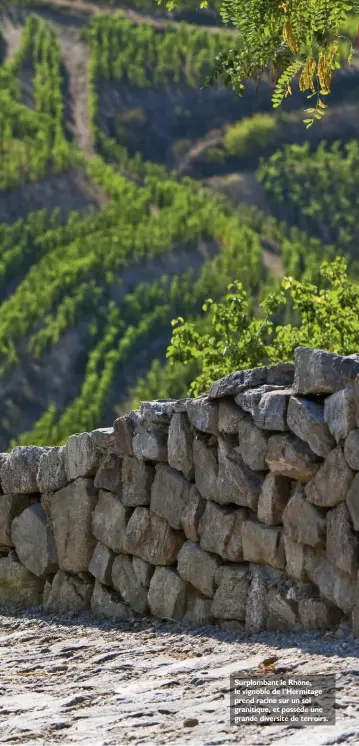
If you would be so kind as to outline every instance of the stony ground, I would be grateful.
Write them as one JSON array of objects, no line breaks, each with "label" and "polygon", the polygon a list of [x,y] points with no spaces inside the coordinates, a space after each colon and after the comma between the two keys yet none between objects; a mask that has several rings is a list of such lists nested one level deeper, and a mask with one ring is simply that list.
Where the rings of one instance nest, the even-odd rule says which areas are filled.
[{"label": "stony ground", "polygon": [[[235,744],[250,746],[301,746],[308,740],[312,746],[343,744],[350,746],[359,743],[359,640],[355,641],[345,628],[334,634],[321,635],[316,633],[297,635],[267,633],[251,639],[241,639],[232,631],[187,628],[176,624],[148,621],[120,623],[96,622],[90,618],[46,617],[35,611],[14,614],[4,611],[0,619],[0,744],[85,744],[89,746],[137,745],[152,746],[163,744],[174,746],[188,744],[208,746]],[[229,675],[236,670],[256,674],[265,660],[275,655],[274,671],[301,674],[335,672],[337,676],[337,725],[300,728],[284,726],[257,726],[233,727],[229,725]]]}]

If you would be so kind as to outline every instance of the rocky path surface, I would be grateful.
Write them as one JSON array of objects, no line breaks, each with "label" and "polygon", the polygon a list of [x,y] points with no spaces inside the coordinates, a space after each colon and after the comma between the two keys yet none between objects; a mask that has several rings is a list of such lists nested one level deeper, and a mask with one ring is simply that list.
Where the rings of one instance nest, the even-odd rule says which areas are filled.
[{"label": "rocky path surface", "polygon": [[[241,640],[235,632],[208,628],[201,630],[158,621],[99,622],[85,616],[75,619],[68,617],[46,617],[35,611],[15,615],[6,612],[0,617],[0,743],[33,746],[41,744],[85,744],[89,746],[139,745],[144,746],[170,745],[221,746],[228,743],[246,746],[301,746],[308,741],[313,746],[341,744],[349,746],[359,743],[359,640],[355,641],[345,628],[335,635],[314,633],[296,635],[267,633],[254,638]],[[229,725],[229,674],[238,671],[254,675],[269,656],[277,656],[272,670],[299,675],[333,672],[337,674],[336,725],[299,728],[287,726],[244,726],[240,728]]]}]

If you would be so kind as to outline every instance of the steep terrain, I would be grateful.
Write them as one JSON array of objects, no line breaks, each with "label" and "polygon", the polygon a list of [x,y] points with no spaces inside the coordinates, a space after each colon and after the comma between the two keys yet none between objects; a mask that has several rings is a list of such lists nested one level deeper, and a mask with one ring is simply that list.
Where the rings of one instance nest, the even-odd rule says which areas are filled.
[{"label": "steep terrain", "polygon": [[[299,174],[295,159],[311,161],[311,150],[287,152],[279,160],[276,152],[285,144],[302,144],[310,134],[310,150],[319,145],[321,139],[349,141],[358,137],[358,70],[355,58],[352,68],[341,73],[330,110],[320,127],[307,132],[303,125],[303,102],[296,93],[280,117],[271,110],[271,87],[265,81],[258,92],[250,82],[244,99],[219,85],[201,89],[214,57],[233,46],[233,31],[220,26],[216,12],[197,13],[191,1],[182,13],[172,14],[144,0],[126,4],[93,3],[86,0],[39,0],[12,6],[1,18],[0,75],[0,448],[5,451],[11,442],[61,443],[69,433],[105,425],[138,394],[137,380],[148,397],[185,394],[189,373],[182,369],[176,375],[163,363],[171,332],[171,320],[179,315],[197,317],[206,296],[221,297],[230,282],[238,278],[253,293],[288,271],[313,273],[319,258],[333,256],[336,250],[352,253],[355,267],[355,247],[357,156],[353,149],[327,156],[320,151],[315,165],[324,172],[316,192],[304,182],[299,205],[295,206],[297,191],[285,181],[286,158],[294,174]],[[336,193],[339,230],[330,219],[325,231],[316,218],[323,199],[331,200]],[[289,220],[287,225],[274,222],[270,213]],[[299,234],[296,226],[309,232],[309,236]],[[337,244],[338,250],[320,243]]]}]

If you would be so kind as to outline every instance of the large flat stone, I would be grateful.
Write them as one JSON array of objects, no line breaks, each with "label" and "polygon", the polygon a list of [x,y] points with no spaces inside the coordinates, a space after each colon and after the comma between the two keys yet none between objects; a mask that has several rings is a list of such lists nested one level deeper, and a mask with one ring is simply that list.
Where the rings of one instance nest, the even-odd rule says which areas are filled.
[{"label": "large flat stone", "polygon": [[13,519],[20,514],[30,505],[31,505],[34,499],[28,495],[16,494],[7,494],[5,495],[0,495],[0,546],[4,552],[5,551],[13,546],[11,534],[11,530]]},{"label": "large flat stone", "polygon": [[267,372],[267,367],[258,367],[258,368],[234,372],[213,383],[208,394],[210,399],[218,399],[227,396],[234,396],[249,388],[260,386],[266,382]]},{"label": "large flat stone", "polygon": [[50,511],[57,549],[60,570],[76,573],[87,571],[96,543],[92,530],[92,514],[97,504],[98,494],[94,487],[92,479],[79,478],[63,489],[50,495]]},{"label": "large flat stone", "polygon": [[187,414],[191,425],[201,432],[217,435],[218,433],[218,418],[219,414],[218,403],[210,400],[208,397],[199,397],[201,398],[189,400],[187,407]]},{"label": "large flat stone", "polygon": [[350,432],[345,441],[344,446],[344,455],[347,462],[351,469],[359,472],[359,429],[355,429]]},{"label": "large flat stone", "polygon": [[139,412],[133,411],[116,419],[113,424],[115,435],[118,454],[121,457],[133,455],[132,440],[134,434],[135,426],[140,419]]},{"label": "large flat stone", "polygon": [[65,469],[68,482],[72,481],[80,477],[85,477],[94,476],[100,464],[103,454],[91,432],[87,432],[71,435],[68,439],[65,446]]},{"label": "large flat stone", "polygon": [[304,598],[299,600],[298,605],[298,615],[302,625],[305,630],[327,630],[339,623],[341,615],[340,611],[319,598]]},{"label": "large flat stone", "polygon": [[252,414],[255,424],[260,428],[266,430],[283,432],[288,430],[287,419],[287,414],[288,404],[291,393],[291,389],[286,389],[282,390],[274,390],[263,394],[257,404],[252,407]]},{"label": "large flat stone", "polygon": [[249,468],[255,471],[264,471],[268,470],[266,459],[269,435],[257,427],[251,419],[242,422],[239,429],[239,444],[238,451],[244,462]]},{"label": "large flat stone", "polygon": [[94,585],[93,580],[90,575],[86,573],[78,575],[74,575],[60,570],[56,574],[51,584],[47,581],[44,593],[43,605],[45,612],[58,613],[67,613],[72,612],[79,613],[89,608]]},{"label": "large flat stone", "polygon": [[318,588],[323,598],[338,607],[346,614],[350,613],[357,601],[358,595],[357,578],[342,572],[328,561],[323,551],[314,550],[310,548],[306,548],[306,567],[307,573],[310,579]]},{"label": "large flat stone", "polygon": [[148,593],[148,603],[152,615],[159,618],[171,620],[181,620],[185,613],[186,597],[186,584],[180,577],[174,568],[157,567],[152,577]]},{"label": "large flat stone", "polygon": [[142,424],[136,425],[134,436],[132,440],[132,450],[135,457],[141,460],[160,461],[167,462],[168,452],[167,448],[168,436],[167,432],[159,426],[158,427],[149,425],[146,427]]},{"label": "large flat stone", "polygon": [[295,604],[289,600],[284,590],[272,588],[268,591],[266,600],[268,616],[266,622],[266,626],[269,631],[279,630],[284,631],[294,631],[296,627],[298,620],[295,610]]},{"label": "large flat stone", "polygon": [[61,446],[51,448],[44,452],[40,457],[37,478],[38,490],[42,493],[52,492],[60,489],[67,485],[67,480],[65,468],[65,448]]},{"label": "large flat stone", "polygon": [[341,447],[338,446],[330,452],[312,480],[306,487],[306,495],[308,500],[315,505],[323,507],[333,507],[344,501],[355,475],[348,465]]},{"label": "large flat stone", "polygon": [[178,573],[183,580],[188,582],[205,596],[210,598],[213,597],[215,590],[214,580],[216,572],[221,563],[221,559],[201,549],[199,545],[190,541],[186,541],[182,547],[178,555],[178,563],[177,567]]},{"label": "large flat stone", "polygon": [[227,434],[237,435],[238,434],[241,423],[248,420],[248,415],[242,411],[242,410],[232,399],[220,399],[219,402],[218,430]]},{"label": "large flat stone", "polygon": [[96,489],[104,489],[113,493],[120,495],[122,494],[122,460],[114,453],[108,452],[102,458],[95,477],[94,484]]},{"label": "large flat stone", "polygon": [[155,474],[154,466],[134,457],[126,457],[123,459],[122,474],[122,503],[127,506],[136,507],[149,505],[151,497],[151,488]]},{"label": "large flat stone", "polygon": [[183,534],[172,529],[164,519],[156,515],[146,508],[138,507],[134,511],[128,522],[127,527],[126,540],[128,553],[141,557],[145,561],[155,565],[170,565],[174,563],[181,547],[184,542],[184,538]]},{"label": "large flat stone", "polygon": [[146,614],[148,608],[147,599],[147,588],[141,584],[135,571],[130,557],[124,554],[120,554],[114,559],[112,570],[112,583],[115,589],[120,592],[121,596],[128,605],[135,611],[140,614]]},{"label": "large flat stone", "polygon": [[36,606],[41,603],[44,584],[44,578],[40,578],[34,575],[21,564],[18,559],[15,552],[11,552],[8,557],[0,558],[0,601],[27,606]]},{"label": "large flat stone", "polygon": [[207,500],[204,512],[201,518],[199,526],[200,545],[205,551],[215,553],[223,559],[235,562],[243,560],[242,541],[242,522],[247,517],[247,513],[246,509],[220,506]]},{"label": "large flat stone", "polygon": [[89,567],[89,572],[101,583],[110,587],[112,583],[112,567],[115,556],[114,552],[99,541],[96,545]]},{"label": "large flat stone", "polygon": [[129,620],[133,615],[128,605],[124,602],[119,594],[114,590],[104,586],[96,579],[91,599],[91,607],[92,615],[97,618],[101,618],[121,620]]},{"label": "large flat stone", "polygon": [[313,477],[318,469],[319,463],[319,457],[310,449],[309,445],[291,433],[271,436],[269,440],[266,461],[272,473],[288,477],[297,481],[304,483],[309,482]]},{"label": "large flat stone", "polygon": [[321,457],[325,457],[335,445],[335,440],[331,434],[325,420],[324,405],[299,397],[292,396],[289,401],[287,420],[290,430],[302,440],[306,442],[314,453]]},{"label": "large flat stone", "polygon": [[349,511],[345,503],[342,503],[335,508],[328,511],[327,518],[327,530],[326,553],[327,559],[340,570],[347,573],[352,574],[358,571],[359,565],[359,537],[353,530]]},{"label": "large flat stone", "polygon": [[36,446],[16,446],[11,452],[7,459],[1,460],[0,473],[1,488],[4,494],[16,493],[23,494],[38,493],[39,489],[37,481],[37,474],[41,457],[45,453],[47,449]]},{"label": "large flat stone", "polygon": [[349,357],[345,357],[324,351],[305,347],[298,347],[295,351],[295,362],[294,393],[303,394],[318,394],[333,393],[341,389],[348,387],[353,384],[354,380],[359,372],[359,359]]},{"label": "large flat stone", "polygon": [[307,579],[307,575],[305,567],[305,545],[294,541],[288,534],[284,532],[283,536],[286,560],[286,572],[288,576],[293,578],[300,582],[301,582]]},{"label": "large flat stone", "polygon": [[344,389],[335,393],[325,399],[324,410],[324,417],[330,431],[337,443],[348,436],[349,433],[357,427],[356,422],[356,403],[352,389]]},{"label": "large flat stone", "polygon": [[217,446],[209,446],[202,440],[198,438],[194,440],[193,447],[195,470],[195,481],[197,489],[203,498],[215,500],[217,493],[218,458]]},{"label": "large flat stone", "polygon": [[99,541],[117,553],[123,552],[127,552],[127,538],[126,534],[128,522],[132,513],[131,509],[124,506],[116,495],[100,489],[98,502],[92,516],[92,529],[94,537]]},{"label": "large flat stone", "polygon": [[187,414],[178,412],[173,414],[169,427],[168,438],[168,463],[170,467],[182,472],[187,479],[193,480],[194,476],[193,443],[193,437]]},{"label": "large flat stone", "polygon": [[298,485],[283,512],[282,519],[285,533],[294,541],[300,544],[306,544],[315,547],[324,546],[326,535],[326,516],[324,511],[308,502],[303,489],[302,485]]},{"label": "large flat stone", "polygon": [[241,457],[227,441],[220,437],[218,443],[218,469],[217,488],[212,499],[221,504],[228,504],[233,503],[237,505],[250,508],[255,511],[257,507],[259,496],[263,481],[263,476],[250,470]]},{"label": "large flat stone", "polygon": [[217,589],[213,601],[211,610],[214,617],[220,620],[235,620],[244,622],[246,618],[246,608],[248,596],[250,577],[247,567],[233,564],[235,565],[220,567],[216,575],[216,579]]},{"label": "large flat stone", "polygon": [[255,563],[268,565],[272,567],[280,569],[285,567],[285,557],[282,533],[280,529],[266,526],[260,523],[251,520],[243,521],[242,528],[242,536],[243,556],[244,560]]},{"label": "large flat stone", "polygon": [[42,506],[38,503],[29,506],[18,516],[14,518],[12,526],[12,540],[15,547],[18,558],[26,568],[36,576],[41,577],[50,574],[54,574],[58,569],[58,563],[57,552],[54,535],[46,514]]},{"label": "large flat stone", "polygon": [[190,500],[190,496],[191,484],[179,472],[164,464],[161,464],[156,467],[156,472],[151,491],[151,501],[150,506],[153,513],[165,519],[172,528],[179,530],[182,528],[182,519]]}]

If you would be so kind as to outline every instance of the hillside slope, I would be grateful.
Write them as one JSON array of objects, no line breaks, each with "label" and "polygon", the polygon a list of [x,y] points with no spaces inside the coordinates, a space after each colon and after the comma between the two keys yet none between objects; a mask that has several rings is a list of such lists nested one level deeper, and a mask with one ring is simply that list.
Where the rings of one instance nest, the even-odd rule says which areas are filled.
[{"label": "hillside slope", "polygon": [[[319,257],[333,255],[334,249],[270,218],[270,211],[276,209],[265,181],[260,185],[256,172],[261,156],[268,160],[282,144],[304,142],[302,102],[294,95],[283,119],[272,114],[270,87],[264,83],[259,95],[252,84],[242,100],[223,87],[200,89],[214,57],[234,43],[231,30],[200,24],[188,25],[141,0],[121,10],[80,0],[38,1],[21,8],[14,5],[1,21],[0,116],[0,448],[5,451],[11,442],[62,443],[71,432],[102,426],[138,396],[184,395],[192,371],[171,371],[163,362],[171,331],[171,319],[179,315],[197,317],[206,296],[221,297],[229,282],[239,278],[255,297],[264,285],[287,271],[312,273]],[[349,140],[358,135],[357,94],[359,75],[355,66],[343,74],[321,134],[311,134],[313,148],[322,136]],[[270,120],[271,139],[255,123]],[[249,130],[236,135],[237,122],[248,122]],[[318,234],[326,243],[334,241],[331,233]],[[215,19],[212,12],[200,18]]]}]

